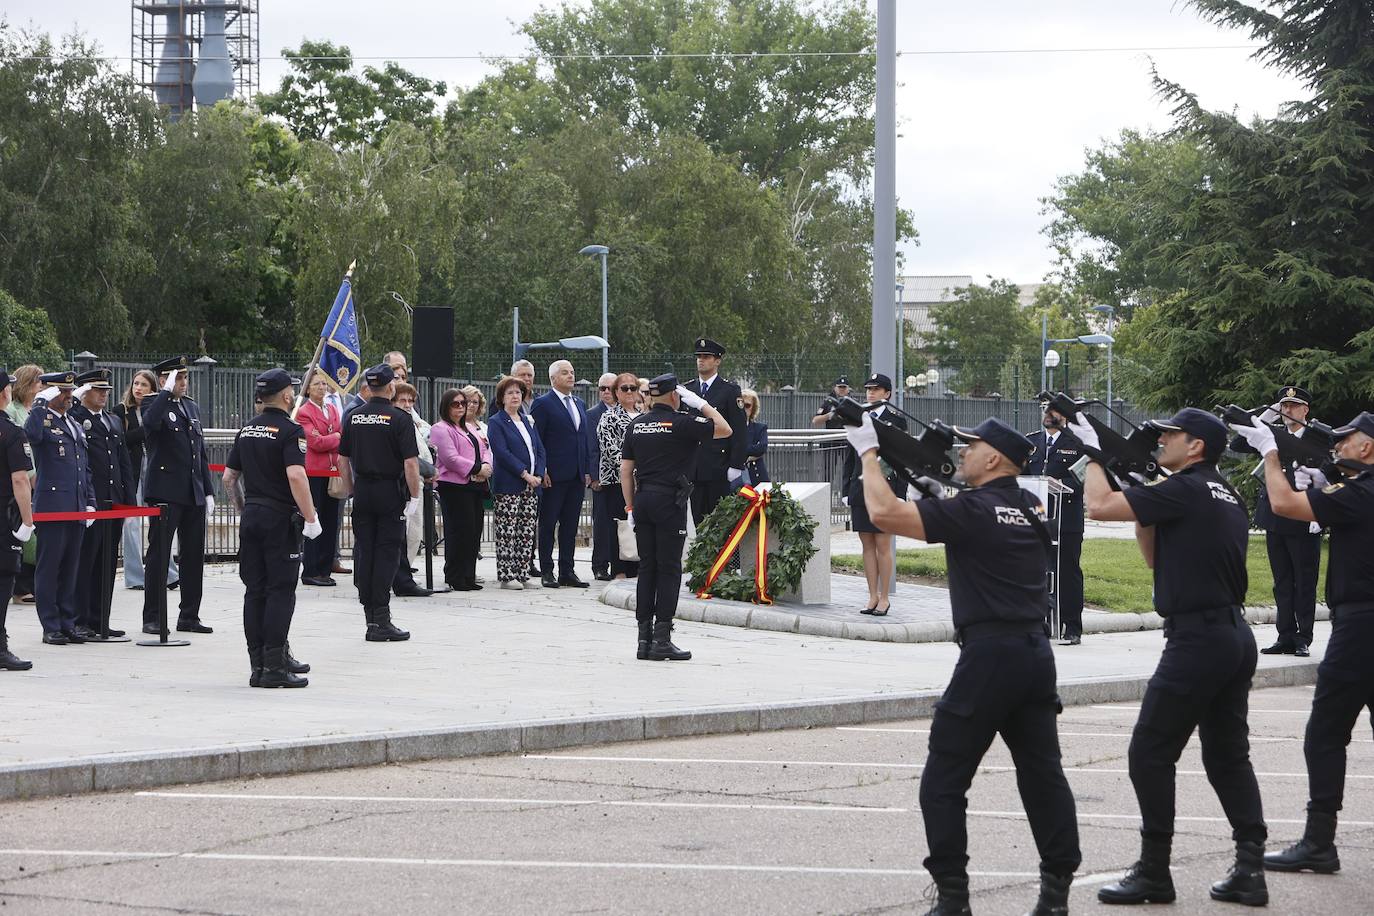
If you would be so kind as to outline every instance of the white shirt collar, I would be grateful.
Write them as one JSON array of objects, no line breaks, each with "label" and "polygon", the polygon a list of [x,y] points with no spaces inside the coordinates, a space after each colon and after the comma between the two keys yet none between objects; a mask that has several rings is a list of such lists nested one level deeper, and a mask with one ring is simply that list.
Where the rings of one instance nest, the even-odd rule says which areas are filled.
[{"label": "white shirt collar", "polygon": [[713,375],[707,379],[699,379],[699,385],[708,387],[716,381],[718,377],[718,373]]}]

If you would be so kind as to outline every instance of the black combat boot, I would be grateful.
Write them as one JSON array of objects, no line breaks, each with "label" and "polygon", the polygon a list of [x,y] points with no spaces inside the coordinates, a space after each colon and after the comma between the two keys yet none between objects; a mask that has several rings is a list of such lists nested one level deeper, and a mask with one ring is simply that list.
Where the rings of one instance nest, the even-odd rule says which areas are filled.
[{"label": "black combat boot", "polygon": [[640,660],[650,659],[650,649],[653,636],[653,623],[652,618],[637,619],[638,633],[637,652],[636,657]]},{"label": "black combat boot", "polygon": [[293,657],[290,649],[289,642],[283,643],[286,661],[286,666],[289,671],[294,674],[306,674],[310,672],[311,668],[309,664],[300,662]]},{"label": "black combat boot", "polygon": [[399,629],[391,621],[390,608],[374,608],[366,636],[366,641],[404,641],[410,638],[409,632]]},{"label": "black combat boot", "polygon": [[653,640],[648,652],[648,658],[652,660],[691,660],[691,652],[682,650],[675,646],[671,641],[672,619],[658,619],[654,621],[652,632]]},{"label": "black combat boot", "polygon": [[249,646],[248,649],[251,670],[249,682],[249,687],[262,687],[261,680],[263,670],[264,660],[263,655],[264,651],[261,646]]},{"label": "black combat boot", "polygon": [[1334,840],[1337,822],[1337,816],[1321,812],[1308,811],[1304,836],[1296,843],[1281,852],[1269,853],[1264,856],[1264,866],[1266,870],[1288,872],[1311,871],[1318,874],[1334,874],[1340,870],[1340,863]]},{"label": "black combat boot", "polygon": [[[935,896],[934,903],[924,916],[969,916],[971,912],[969,901],[968,880],[967,876],[936,878],[932,889]],[[932,892],[927,890],[927,900]]]},{"label": "black combat boot", "polygon": [[308,686],[308,679],[293,674],[286,668],[286,649],[282,646],[263,648],[263,668],[260,682],[260,686],[264,688],[287,687],[291,688],[304,687]]},{"label": "black combat boot", "polygon": [[32,662],[19,658],[9,651],[7,634],[0,629],[0,670],[24,671],[32,669]]},{"label": "black combat boot", "polygon": [[1264,850],[1262,844],[1250,841],[1237,842],[1236,859],[1226,878],[1212,885],[1210,891],[1211,898],[1218,901],[1239,903],[1249,906],[1267,906],[1269,899],[1264,873]]},{"label": "black combat boot", "polygon": [[1121,881],[1099,888],[1098,899],[1100,903],[1111,904],[1169,903],[1175,900],[1176,894],[1169,868],[1171,845],[1171,840],[1155,840],[1142,836],[1142,849],[1140,859],[1130,867]]},{"label": "black combat boot", "polygon": [[1042,868],[1040,872],[1040,895],[1034,908],[1026,916],[1068,916],[1068,901],[1073,875],[1062,876],[1051,873]]}]

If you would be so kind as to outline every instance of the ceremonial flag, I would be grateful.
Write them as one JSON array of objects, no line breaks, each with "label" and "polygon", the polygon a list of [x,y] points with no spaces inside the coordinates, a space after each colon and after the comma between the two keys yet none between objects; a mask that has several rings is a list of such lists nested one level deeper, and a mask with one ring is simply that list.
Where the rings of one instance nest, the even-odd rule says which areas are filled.
[{"label": "ceremonial flag", "polygon": [[356,386],[362,368],[359,354],[361,348],[351,286],[351,277],[356,261],[349,268],[343,279],[335,300],[322,330],[318,368],[330,386],[344,396]]}]

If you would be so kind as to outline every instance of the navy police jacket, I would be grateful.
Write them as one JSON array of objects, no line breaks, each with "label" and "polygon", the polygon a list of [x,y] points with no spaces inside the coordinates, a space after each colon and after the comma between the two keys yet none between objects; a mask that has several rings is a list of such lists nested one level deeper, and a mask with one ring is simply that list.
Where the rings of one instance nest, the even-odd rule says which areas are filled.
[{"label": "navy police jacket", "polygon": [[141,413],[145,433],[146,467],[143,496],[145,504],[172,503],[184,505],[205,505],[205,496],[214,494],[198,409],[194,401],[187,398],[175,400],[164,389],[155,396],[144,396]]},{"label": "navy police jacket", "polygon": [[97,504],[91,477],[86,442],[79,423],[73,418],[61,415],[39,402],[35,402],[24,427],[32,449],[36,475],[33,498],[33,512],[65,512],[82,511]]},{"label": "navy police jacket", "polygon": [[1069,469],[1082,458],[1082,443],[1071,431],[1065,430],[1060,431],[1052,446],[1046,446],[1046,432],[1043,428],[1027,435],[1036,448],[1023,473],[1028,475],[1052,477],[1071,488],[1072,492],[1063,494],[1058,500],[1051,500],[1051,505],[1058,504],[1061,532],[1080,532],[1084,530],[1083,482]]},{"label": "navy police jacket", "polygon": [[133,504],[137,489],[137,480],[132,469],[131,457],[126,444],[124,426],[119,417],[108,411],[96,414],[80,404],[74,404],[69,411],[70,417],[77,423],[86,439],[93,486],[98,501],[94,505],[105,510],[115,504]]}]

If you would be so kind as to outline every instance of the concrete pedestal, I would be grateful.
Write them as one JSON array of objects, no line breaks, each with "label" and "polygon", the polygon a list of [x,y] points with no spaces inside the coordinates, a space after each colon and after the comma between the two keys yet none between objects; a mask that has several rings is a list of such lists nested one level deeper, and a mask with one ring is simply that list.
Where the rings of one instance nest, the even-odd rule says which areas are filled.
[{"label": "concrete pedestal", "polygon": [[[831,601],[830,510],[830,485],[824,482],[783,484],[787,495],[798,501],[817,526],[813,535],[813,543],[819,548],[805,568],[798,589],[775,596],[778,603],[809,605],[827,605]],[[751,525],[739,547],[741,571],[748,576],[753,574],[757,552],[757,525]],[[768,544],[770,555],[778,550],[776,529],[770,524]],[[763,483],[757,489],[770,489],[773,484]]]}]

